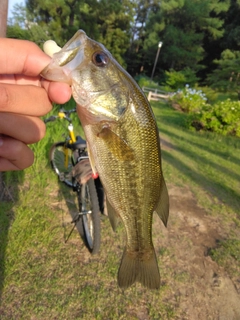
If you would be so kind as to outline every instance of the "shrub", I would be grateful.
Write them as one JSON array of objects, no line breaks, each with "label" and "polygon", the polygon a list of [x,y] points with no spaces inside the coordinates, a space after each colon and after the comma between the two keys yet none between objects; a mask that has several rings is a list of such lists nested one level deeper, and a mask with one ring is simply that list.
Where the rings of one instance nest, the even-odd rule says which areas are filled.
[{"label": "shrub", "polygon": [[180,71],[176,71],[172,69],[170,71],[166,71],[165,73],[166,77],[166,84],[172,89],[176,90],[179,88],[184,88],[185,84],[187,83],[191,85],[192,86],[196,84],[198,80],[194,71],[187,67],[187,68],[184,69]]},{"label": "shrub", "polygon": [[206,104],[207,99],[204,93],[200,90],[190,88],[188,84],[187,83],[185,87],[183,90],[179,90],[175,93],[174,93],[170,99],[173,104],[175,104],[179,105],[181,110],[188,113],[191,112],[196,112],[200,111],[202,107]]},{"label": "shrub", "polygon": [[[234,101],[227,99],[224,101],[219,101],[214,104],[207,103],[207,98],[205,92],[204,94],[202,90],[192,89],[187,84],[183,90],[179,90],[173,94],[170,100],[173,105],[176,104],[178,105],[178,109],[180,109],[188,114],[187,123],[188,123],[188,127],[193,128],[193,127],[197,130],[206,130],[211,131],[225,135],[232,135],[240,137],[240,101]],[[213,96],[213,92],[208,90],[208,93]]]},{"label": "shrub", "polygon": [[148,77],[143,75],[138,75],[140,76],[136,76],[135,79],[138,84],[141,88],[145,86],[145,87],[158,88],[159,88],[159,84],[153,81]]},{"label": "shrub", "polygon": [[203,87],[197,87],[198,90],[202,90],[202,91],[206,97],[208,102],[209,103],[213,103],[218,99],[219,95],[219,93],[213,89],[207,86]]},{"label": "shrub", "polygon": [[230,135],[234,135],[240,137],[240,101],[232,101],[228,98],[226,101],[218,102],[213,105],[205,104],[201,110],[197,113],[191,112],[189,116],[189,122],[193,126],[198,129],[202,129],[211,131],[225,135],[229,134]]}]

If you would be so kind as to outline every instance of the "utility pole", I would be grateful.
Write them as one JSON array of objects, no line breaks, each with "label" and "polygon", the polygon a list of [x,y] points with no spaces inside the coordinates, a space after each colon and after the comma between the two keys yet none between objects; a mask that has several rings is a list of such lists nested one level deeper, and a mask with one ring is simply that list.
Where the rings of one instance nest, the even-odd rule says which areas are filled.
[{"label": "utility pole", "polygon": [[161,48],[163,43],[160,41],[158,44],[158,48],[155,60],[154,65],[151,76],[151,82],[153,79],[154,74],[158,59]]}]

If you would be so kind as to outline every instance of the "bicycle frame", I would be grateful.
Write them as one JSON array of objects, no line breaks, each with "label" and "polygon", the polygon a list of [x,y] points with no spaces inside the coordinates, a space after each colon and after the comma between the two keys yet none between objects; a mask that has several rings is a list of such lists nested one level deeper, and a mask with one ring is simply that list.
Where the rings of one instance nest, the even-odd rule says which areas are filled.
[{"label": "bicycle frame", "polygon": [[[68,143],[71,144],[75,143],[76,141],[76,137],[73,129],[74,129],[72,124],[71,122],[68,126],[69,136],[70,138]],[[64,164],[65,168],[68,168],[68,162],[69,156],[68,158],[69,149],[65,144],[64,151]],[[65,119],[65,115],[64,113],[64,117]],[[60,112],[59,113],[60,115]]]},{"label": "bicycle frame", "polygon": [[[77,194],[78,206],[78,210],[72,217],[73,227],[65,241],[66,243],[75,228],[75,226],[87,247],[91,253],[98,253],[100,246],[100,212],[98,195],[101,190],[96,188],[95,181],[91,178],[98,178],[92,174],[92,169],[88,154],[86,141],[79,136],[75,136],[74,129],[70,115],[72,113],[76,112],[76,108],[71,110],[60,110],[57,115],[53,115],[43,121],[46,123],[58,119],[63,119],[68,121],[67,129],[69,134],[65,134],[65,140],[54,143],[51,148],[49,154],[51,164],[54,171],[58,176],[60,181],[65,183],[69,187]],[[101,198],[101,206],[103,209],[103,198]]]},{"label": "bicycle frame", "polygon": [[[68,116],[72,113],[76,113],[76,108],[74,108],[74,109],[66,111],[63,109],[58,112],[57,116],[53,116],[53,115],[43,121],[46,123],[51,121],[55,121],[57,119],[64,119],[69,122],[68,127],[67,125],[68,131],[68,136],[65,140],[65,142],[62,148],[63,153],[64,157],[64,161],[63,164],[66,169],[68,169],[70,156],[71,156],[72,165],[74,166],[79,162],[84,159],[89,159],[90,164],[92,169],[92,176],[95,180],[96,179],[98,178],[98,174],[95,170],[88,155],[82,154],[80,156],[79,150],[81,150],[73,145],[77,142],[78,143],[79,136],[76,137],[74,132],[74,128],[72,123],[72,119]],[[78,153],[76,157],[76,152],[78,152]],[[70,151],[71,155],[69,153]]]},{"label": "bicycle frame", "polygon": [[[45,123],[49,121],[53,121],[58,118],[61,119],[65,119],[69,122],[70,122],[68,126],[69,139],[66,140],[66,143],[64,147],[64,164],[65,168],[68,168],[69,162],[68,164],[69,158],[69,149],[67,145],[67,143],[71,145],[72,144],[76,142],[76,137],[74,132],[74,128],[70,118],[67,116],[65,111],[61,110],[60,109],[57,116],[51,116],[50,118],[46,119]],[[69,111],[68,110],[69,114],[76,111],[76,109],[73,109]]]}]

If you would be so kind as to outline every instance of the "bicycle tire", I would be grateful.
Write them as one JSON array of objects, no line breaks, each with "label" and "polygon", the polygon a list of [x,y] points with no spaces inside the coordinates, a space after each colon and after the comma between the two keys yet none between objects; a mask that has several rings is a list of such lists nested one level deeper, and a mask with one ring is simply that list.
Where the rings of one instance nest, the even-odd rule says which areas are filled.
[{"label": "bicycle tire", "polygon": [[53,144],[50,150],[49,155],[50,161],[52,168],[54,171],[58,176],[60,181],[64,182],[67,186],[72,187],[73,187],[72,178],[72,170],[73,166],[71,156],[73,151],[69,150],[70,154],[69,153],[68,160],[68,165],[67,169],[64,165],[64,161],[65,157],[64,150],[65,142],[58,142],[54,144]]},{"label": "bicycle tire", "polygon": [[[92,178],[85,183],[81,185],[81,187],[77,192],[80,213],[82,213],[77,223],[76,222],[76,227],[80,235],[83,239],[90,253],[94,254],[98,253],[100,249],[101,233],[100,231],[101,227],[100,211],[99,206],[96,188],[95,187],[94,181]],[[85,214],[84,212],[90,212]]]}]

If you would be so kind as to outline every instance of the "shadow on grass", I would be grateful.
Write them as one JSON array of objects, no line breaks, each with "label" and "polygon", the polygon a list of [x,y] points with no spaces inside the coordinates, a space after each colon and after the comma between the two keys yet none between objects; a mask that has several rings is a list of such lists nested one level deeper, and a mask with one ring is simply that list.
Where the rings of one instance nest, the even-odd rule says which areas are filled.
[{"label": "shadow on grass", "polygon": [[[162,150],[164,160],[198,185],[217,198],[221,202],[226,204],[238,212],[240,208],[240,190],[234,190],[232,186],[227,181],[227,177],[237,182],[235,185],[240,181],[240,171],[236,173],[236,169],[231,168],[231,163],[240,167],[240,160],[238,157],[238,151],[240,147],[240,140],[234,137],[227,137],[206,132],[202,135],[196,132],[189,131],[187,127],[187,115],[181,112],[175,110],[170,106],[166,104],[161,104],[157,103],[151,103],[160,131],[160,137],[162,132],[172,140],[170,150]],[[181,156],[187,157],[189,164],[182,161]],[[193,169],[190,164],[196,165],[199,169],[199,171]],[[232,149],[228,148],[230,145]],[[206,170],[204,169],[206,165]]]},{"label": "shadow on grass", "polygon": [[169,164],[190,179],[195,183],[207,191],[212,194],[221,202],[226,204],[234,210],[238,212],[240,208],[239,197],[240,199],[240,194],[234,190],[223,184],[219,182],[215,181],[210,177],[195,171],[184,163],[177,157],[171,152],[165,151],[167,150],[162,150],[163,159]]},{"label": "shadow on grass", "polygon": [[[71,218],[67,223],[63,221],[64,233],[64,241],[67,242],[69,238],[71,231],[74,227],[74,223],[72,221],[76,219],[76,215],[77,216],[79,211],[77,203],[77,193],[73,191],[71,187],[66,186],[64,183],[59,181],[58,183],[59,187],[59,193],[61,198],[65,203],[67,211],[67,212],[64,213],[68,213]],[[79,234],[80,239],[78,240],[80,241],[82,240],[84,244],[84,240],[83,235]]]},{"label": "shadow on grass", "polygon": [[240,165],[240,160],[226,152],[226,153],[217,152],[217,151],[200,144],[192,142],[190,139],[187,139],[179,136],[165,129],[160,130],[165,133],[165,134],[178,140],[184,141],[199,148],[199,153],[195,153],[197,152],[189,150],[189,148],[178,145],[176,146],[176,150],[180,151],[181,152],[185,155],[194,160],[203,164],[209,165],[214,169],[218,171],[220,176],[221,172],[225,173],[223,174],[229,176],[235,180],[240,182],[240,175],[226,167],[219,164],[211,160],[210,159],[200,155],[201,150],[207,151],[209,153],[215,155],[213,156],[218,155],[219,158],[220,156],[223,160],[227,160],[235,163],[236,164]]},{"label": "shadow on grass", "polygon": [[[181,136],[181,137],[174,133],[172,131],[162,127],[160,132],[162,132],[177,139],[185,142],[197,147],[198,148],[218,156],[225,160],[228,160],[240,166],[240,158],[238,158],[231,154],[228,150],[224,151],[219,150],[221,146],[221,142],[219,142],[219,149],[216,148],[211,146],[211,140],[206,141],[202,143],[197,142],[192,140],[189,132],[189,137],[183,136],[185,137]],[[240,146],[240,139],[234,138],[236,139],[236,143],[239,143],[239,148]],[[200,140],[201,136],[199,136]],[[182,127],[181,130],[183,130]],[[228,141],[224,142],[227,143],[227,142]]]},{"label": "shadow on grass", "polygon": [[14,220],[15,213],[14,212],[14,207],[19,198],[19,193],[18,186],[23,182],[24,176],[24,171],[20,171],[16,172],[7,172],[3,174],[3,190],[0,196],[0,255],[0,304],[4,285],[5,274],[6,254],[6,250],[8,243],[9,233],[9,229]]}]

